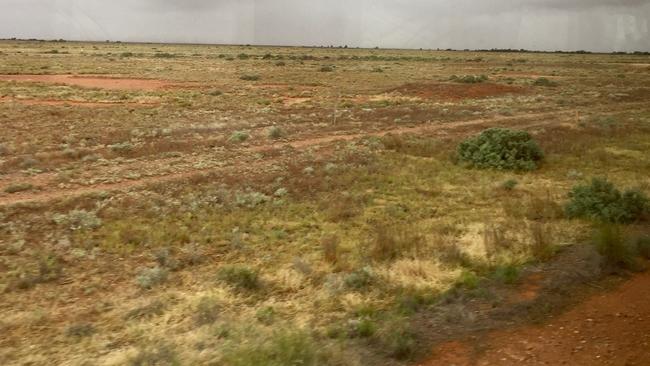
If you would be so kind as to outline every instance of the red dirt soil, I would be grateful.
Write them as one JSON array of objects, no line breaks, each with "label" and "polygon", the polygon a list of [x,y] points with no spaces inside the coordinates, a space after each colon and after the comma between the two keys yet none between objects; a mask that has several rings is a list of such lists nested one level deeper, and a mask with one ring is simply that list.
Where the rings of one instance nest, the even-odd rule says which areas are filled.
[{"label": "red dirt soil", "polygon": [[143,103],[121,102],[114,102],[108,101],[100,102],[78,101],[66,100],[32,99],[20,99],[5,97],[0,97],[0,102],[9,103],[13,102],[31,106],[31,105],[54,106],[77,106],[93,108],[111,107],[118,106],[125,107],[123,106],[132,107],[150,107],[159,105],[159,103]]},{"label": "red dirt soil", "polygon": [[116,90],[138,90],[153,91],[175,86],[170,82],[160,80],[148,79],[115,78],[107,76],[87,75],[77,76],[79,75],[0,75],[0,81],[6,81],[61,84],[89,88],[94,88]]},{"label": "red dirt soil", "polygon": [[533,326],[524,326],[491,332],[469,340],[458,340],[446,343],[435,348],[431,359],[418,365],[425,366],[544,365],[614,365],[619,366],[650,365],[650,272],[637,276],[613,291],[595,295],[565,313],[554,318],[545,324]]},{"label": "red dirt soil", "polygon": [[505,85],[488,83],[466,84],[438,83],[411,83],[390,90],[387,92],[395,92],[407,96],[413,96],[425,99],[454,100],[471,99],[477,99],[510,94],[522,94],[527,90],[520,87]]}]

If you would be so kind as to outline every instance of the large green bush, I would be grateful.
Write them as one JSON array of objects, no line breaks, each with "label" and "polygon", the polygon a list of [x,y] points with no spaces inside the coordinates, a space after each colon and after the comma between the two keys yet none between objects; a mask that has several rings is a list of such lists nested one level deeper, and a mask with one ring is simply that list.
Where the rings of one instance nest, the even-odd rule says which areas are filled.
[{"label": "large green bush", "polygon": [[478,168],[492,168],[506,170],[534,170],[538,167],[538,163],[544,158],[544,154],[528,132],[522,131],[518,131],[500,128],[491,128],[484,131],[477,136],[469,138],[461,143],[458,148],[458,156],[461,161]]},{"label": "large green bush", "polygon": [[602,178],[594,178],[589,185],[580,185],[573,188],[569,195],[570,200],[567,204],[565,208],[567,215],[572,218],[581,217],[607,222],[616,223],[629,223],[639,219],[647,212],[648,208],[649,200],[641,191],[635,190],[629,190],[622,192],[613,186],[613,184]]}]

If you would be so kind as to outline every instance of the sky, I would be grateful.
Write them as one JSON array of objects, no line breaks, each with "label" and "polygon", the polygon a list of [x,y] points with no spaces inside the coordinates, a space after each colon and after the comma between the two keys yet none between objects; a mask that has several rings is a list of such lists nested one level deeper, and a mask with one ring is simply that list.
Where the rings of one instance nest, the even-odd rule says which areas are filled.
[{"label": "sky", "polygon": [[296,45],[310,46],[347,45],[351,47],[488,49],[503,48],[542,50],[584,50],[600,52],[623,51],[650,51],[650,0],[110,0],[0,0],[0,38],[20,38],[205,43],[230,44]]}]

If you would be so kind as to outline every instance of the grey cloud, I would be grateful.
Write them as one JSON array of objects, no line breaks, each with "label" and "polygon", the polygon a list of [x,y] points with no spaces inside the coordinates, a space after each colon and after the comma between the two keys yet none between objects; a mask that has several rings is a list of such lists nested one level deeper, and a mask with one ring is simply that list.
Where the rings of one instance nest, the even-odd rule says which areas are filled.
[{"label": "grey cloud", "polygon": [[650,2],[644,0],[361,0],[111,0],[0,0],[0,37],[91,39],[117,39],[129,41],[155,41],[308,45],[343,45],[371,47],[482,48],[581,49],[600,51],[650,49]]}]

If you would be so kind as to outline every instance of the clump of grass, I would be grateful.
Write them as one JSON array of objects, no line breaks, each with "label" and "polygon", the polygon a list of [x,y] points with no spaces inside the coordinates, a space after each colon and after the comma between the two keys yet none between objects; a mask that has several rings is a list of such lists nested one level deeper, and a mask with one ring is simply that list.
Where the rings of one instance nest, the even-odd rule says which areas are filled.
[{"label": "clump of grass", "polygon": [[389,261],[398,259],[410,255],[416,257],[423,247],[424,239],[418,232],[406,227],[397,226],[386,223],[376,222],[372,227],[374,233],[374,237],[370,244],[369,253],[370,257],[376,261]]},{"label": "clump of grass", "polygon": [[637,240],[637,241],[636,245],[638,254],[642,257],[646,259],[650,259],[650,236],[640,236]]},{"label": "clump of grass", "polygon": [[323,256],[326,262],[333,264],[336,264],[339,260],[339,252],[340,238],[335,235],[325,235],[321,240],[321,247],[323,251]]},{"label": "clump of grass", "polygon": [[270,325],[274,323],[276,313],[274,308],[269,306],[259,309],[256,313],[256,319],[261,323],[266,325]]},{"label": "clump of grass", "polygon": [[231,134],[229,141],[233,142],[237,142],[239,143],[247,141],[250,137],[250,136],[247,132],[243,131],[236,131]]},{"label": "clump of grass", "polygon": [[256,290],[261,286],[258,272],[249,268],[249,267],[238,265],[233,265],[229,266],[225,266],[220,269],[218,274],[217,279],[228,284],[238,289],[247,290]]},{"label": "clump of grass", "polygon": [[613,268],[633,269],[636,265],[636,254],[634,248],[626,238],[620,225],[609,223],[597,223],[594,230],[593,241],[598,251],[603,257],[607,265]]},{"label": "clump of grass", "polygon": [[531,241],[530,252],[533,258],[542,261],[550,259],[555,253],[555,249],[553,245],[554,237],[550,225],[535,222],[530,225],[529,229],[531,236]]},{"label": "clump of grass", "polygon": [[558,85],[558,83],[549,79],[543,77],[539,77],[541,78],[536,79],[534,83],[535,86],[550,87],[554,87]]},{"label": "clump of grass", "polygon": [[360,198],[348,193],[344,193],[329,201],[327,206],[326,217],[328,221],[335,222],[339,222],[352,219],[362,212],[362,203]]},{"label": "clump of grass", "polygon": [[165,366],[180,366],[181,364],[176,351],[174,347],[166,343],[159,343],[154,345],[146,347],[140,349],[136,355],[129,359],[128,364],[130,366],[152,366],[156,365]]},{"label": "clump of grass", "polygon": [[408,319],[403,318],[399,318],[391,321],[384,325],[378,333],[376,337],[382,347],[389,355],[389,356],[398,360],[406,360],[412,358],[417,349],[417,338],[408,323]]},{"label": "clump of grass", "polygon": [[281,67],[286,66],[286,63],[283,61],[277,61],[275,64],[275,66]]},{"label": "clump of grass", "polygon": [[650,202],[645,194],[638,190],[629,190],[622,192],[611,183],[605,179],[599,178],[594,178],[589,185],[579,185],[573,188],[569,195],[570,201],[566,204],[565,209],[567,216],[571,218],[581,217],[596,220],[613,223],[629,223],[641,219],[644,214],[648,212]]},{"label": "clump of grass", "polygon": [[36,273],[23,273],[16,279],[9,284],[8,288],[15,288],[23,290],[29,289],[39,284],[51,282],[60,278],[63,272],[63,264],[59,257],[53,254],[47,254],[40,257],[38,261],[38,269]]},{"label": "clump of grass", "polygon": [[515,265],[509,264],[511,265],[505,265],[499,266],[495,269],[494,274],[494,278],[498,281],[505,284],[512,284],[516,283],[519,279],[519,269]]},{"label": "clump of grass", "polygon": [[455,284],[460,287],[472,290],[477,288],[481,279],[473,272],[471,271],[463,271]]},{"label": "clump of grass", "polygon": [[150,289],[163,283],[167,281],[169,273],[167,269],[156,266],[152,268],[148,268],[142,271],[136,278],[136,284],[143,289]]},{"label": "clump of grass", "polygon": [[219,303],[215,298],[211,297],[204,297],[200,299],[200,300],[195,310],[194,317],[194,323],[198,326],[202,326],[212,324],[217,320],[219,315],[221,311],[221,307]]},{"label": "clump of grass", "polygon": [[247,54],[245,53],[241,53],[237,55],[237,58],[241,60],[246,60],[250,59],[250,56]]},{"label": "clump of grass", "polygon": [[491,128],[482,132],[480,135],[472,137],[462,142],[459,146],[457,152],[459,160],[471,166],[478,168],[490,168],[502,170],[521,170],[528,171],[537,169],[539,163],[543,160],[544,156],[542,151],[530,134],[524,131],[518,131],[501,128]]},{"label": "clump of grass", "polygon": [[66,329],[66,335],[69,337],[75,337],[79,338],[88,337],[94,334],[96,331],[95,327],[89,323],[77,323],[79,324],[74,324],[70,326]]},{"label": "clump of grass", "polygon": [[281,330],[266,338],[253,342],[249,342],[239,343],[225,349],[223,360],[228,366],[250,366],[254,365],[277,366],[297,365],[304,366],[314,366],[319,365],[319,357],[316,346],[309,335],[301,331],[289,330]]},{"label": "clump of grass", "polygon": [[155,53],[153,57],[156,58],[161,58],[166,59],[175,58],[176,56],[176,55],[172,53],[162,52],[157,52],[159,53]]},{"label": "clump of grass", "polygon": [[366,267],[355,271],[345,276],[344,281],[345,286],[349,289],[356,290],[362,290],[367,288],[373,283],[374,279],[374,274],[370,268]]},{"label": "clump of grass", "polygon": [[143,319],[151,317],[156,316],[162,315],[165,307],[163,302],[159,300],[156,300],[148,304],[134,309],[130,311],[125,315],[125,319],[129,320],[138,319]]},{"label": "clump of grass", "polygon": [[35,187],[31,184],[27,183],[14,183],[5,188],[4,192],[11,194],[31,190]]},{"label": "clump of grass", "polygon": [[321,72],[333,72],[334,70],[333,66],[325,65],[327,66],[323,66],[318,70]]},{"label": "clump of grass", "polygon": [[257,81],[261,79],[262,78],[258,75],[248,74],[246,75],[244,75],[240,76],[240,79],[246,81]]},{"label": "clump of grass", "polygon": [[280,139],[284,137],[285,135],[285,133],[283,129],[277,126],[272,126],[274,127],[269,128],[268,133],[268,137],[271,139]]},{"label": "clump of grass", "polygon": [[353,338],[368,338],[372,336],[376,333],[377,329],[377,325],[375,321],[368,317],[363,317],[360,319],[356,319],[349,322],[349,327],[350,327],[348,335]]},{"label": "clump of grass", "polygon": [[508,180],[507,180],[501,184],[501,188],[506,191],[511,191],[515,189],[519,183],[516,179],[510,179]]}]

